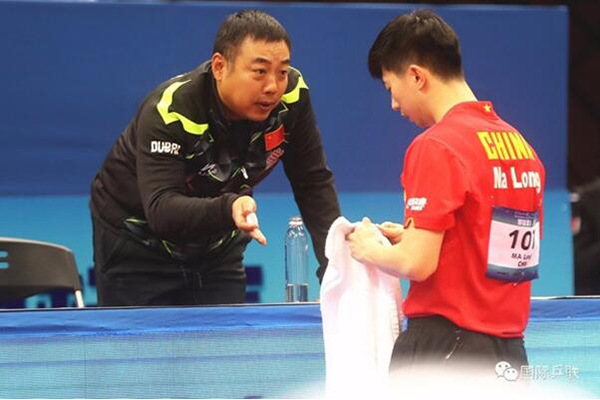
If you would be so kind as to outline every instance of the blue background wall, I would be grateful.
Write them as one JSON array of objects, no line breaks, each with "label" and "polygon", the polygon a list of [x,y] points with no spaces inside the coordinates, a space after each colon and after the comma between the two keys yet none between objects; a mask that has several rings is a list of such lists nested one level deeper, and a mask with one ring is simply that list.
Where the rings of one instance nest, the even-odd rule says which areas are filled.
[{"label": "blue background wall", "polygon": [[[369,78],[365,57],[375,36],[391,17],[414,8],[406,5],[213,3],[17,2],[0,0],[0,78],[4,95],[0,96],[0,236],[17,236],[60,243],[74,249],[85,283],[92,261],[91,230],[87,205],[90,182],[101,162],[147,92],[167,78],[190,69],[209,57],[217,28],[225,16],[241,8],[259,8],[272,14],[287,28],[293,43],[292,63],[303,72],[311,92],[329,163],[335,174],[343,213],[352,221],[367,215],[376,220],[402,220],[402,195],[398,186],[404,151],[419,130],[390,110],[390,100],[380,83]],[[455,6],[439,7],[434,8],[454,27],[461,39],[466,76],[478,98],[493,101],[497,112],[519,128],[537,150],[547,169],[546,215],[541,260],[541,277],[533,286],[535,295],[573,294],[572,250],[569,226],[570,211],[566,186],[566,119],[568,16],[566,8]],[[256,190],[261,225],[270,242],[268,248],[250,245],[245,263],[262,266],[264,279],[258,290],[263,303],[284,300],[283,239],[288,217],[297,212],[281,169]],[[313,276],[310,297],[317,298],[318,285]],[[94,289],[86,290],[86,301],[95,302]]]}]

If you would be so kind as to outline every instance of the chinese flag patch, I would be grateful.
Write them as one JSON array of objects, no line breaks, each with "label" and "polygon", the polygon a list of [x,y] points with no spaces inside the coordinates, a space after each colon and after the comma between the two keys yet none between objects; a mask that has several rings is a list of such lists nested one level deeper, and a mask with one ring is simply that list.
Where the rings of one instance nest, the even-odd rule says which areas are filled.
[{"label": "chinese flag patch", "polygon": [[270,132],[269,132],[264,135],[265,143],[265,151],[269,151],[278,146],[284,141],[284,128],[283,124],[276,129]]}]

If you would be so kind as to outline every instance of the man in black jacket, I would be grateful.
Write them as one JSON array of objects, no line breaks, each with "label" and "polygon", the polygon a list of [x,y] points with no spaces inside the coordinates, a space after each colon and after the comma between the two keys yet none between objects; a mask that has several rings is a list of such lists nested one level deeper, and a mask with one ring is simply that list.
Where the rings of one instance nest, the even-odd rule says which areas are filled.
[{"label": "man in black jacket", "polygon": [[244,249],[252,238],[266,245],[266,239],[259,229],[252,189],[269,174],[281,158],[297,203],[310,234],[320,266],[317,275],[321,278],[325,270],[324,242],[329,226],[340,213],[333,176],[327,166],[307,87],[300,72],[290,66],[290,41],[285,30],[273,17],[259,11],[242,11],[229,16],[221,26],[215,40],[212,58],[192,71],[175,77],[161,84],[146,97],[136,115],[114,145],[92,184],[91,206],[94,229],[94,258],[99,305],[164,305],[240,303],[244,301],[246,277],[242,262]]}]

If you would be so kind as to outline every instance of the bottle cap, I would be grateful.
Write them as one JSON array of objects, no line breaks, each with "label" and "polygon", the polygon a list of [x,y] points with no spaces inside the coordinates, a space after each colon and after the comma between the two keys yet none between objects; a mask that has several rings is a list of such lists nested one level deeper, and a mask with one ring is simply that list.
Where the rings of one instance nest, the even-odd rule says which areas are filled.
[{"label": "bottle cap", "polygon": [[303,224],[303,222],[301,216],[291,216],[289,220],[289,225],[292,226],[299,226]]}]

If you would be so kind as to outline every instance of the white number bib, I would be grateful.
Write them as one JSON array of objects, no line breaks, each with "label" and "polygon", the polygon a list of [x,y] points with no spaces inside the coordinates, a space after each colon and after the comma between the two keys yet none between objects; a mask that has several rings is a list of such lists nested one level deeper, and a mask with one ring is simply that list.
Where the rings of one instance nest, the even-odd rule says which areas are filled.
[{"label": "white number bib", "polygon": [[494,207],[492,219],[488,252],[488,260],[487,277],[504,281],[515,282],[527,281],[538,278],[539,250],[539,227],[538,212],[528,212],[500,207]]}]

